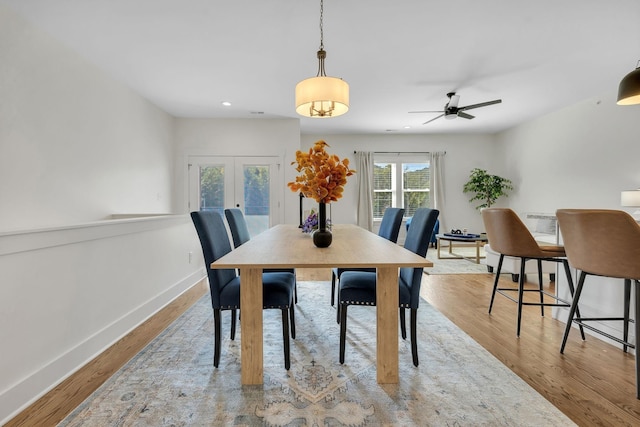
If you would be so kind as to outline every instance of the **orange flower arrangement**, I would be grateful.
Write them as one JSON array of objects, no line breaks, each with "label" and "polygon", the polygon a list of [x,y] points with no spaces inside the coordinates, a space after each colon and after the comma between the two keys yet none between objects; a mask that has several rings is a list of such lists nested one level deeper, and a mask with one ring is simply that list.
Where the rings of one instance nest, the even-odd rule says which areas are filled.
[{"label": "orange flower arrangement", "polygon": [[297,164],[296,169],[299,174],[294,182],[289,182],[288,185],[292,191],[296,192],[301,191],[305,197],[312,198],[319,203],[329,203],[337,200],[342,197],[343,188],[347,181],[347,177],[353,175],[356,171],[349,168],[349,160],[346,158],[341,161],[338,156],[328,154],[324,148],[329,146],[324,140],[318,140],[307,154],[301,151],[296,151],[296,160],[292,164]]}]

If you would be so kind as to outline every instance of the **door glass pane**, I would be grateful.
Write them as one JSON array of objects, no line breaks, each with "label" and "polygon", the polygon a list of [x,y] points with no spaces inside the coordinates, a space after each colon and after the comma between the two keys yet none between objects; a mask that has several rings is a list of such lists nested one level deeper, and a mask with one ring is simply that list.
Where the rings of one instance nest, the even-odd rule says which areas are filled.
[{"label": "door glass pane", "polygon": [[270,204],[270,167],[267,165],[243,165],[243,174],[244,180],[243,184],[244,194],[244,213],[251,236],[254,236],[269,228]]},{"label": "door glass pane", "polygon": [[223,215],[224,207],[224,165],[213,165],[209,166],[200,166],[200,210],[205,211],[215,211]]}]

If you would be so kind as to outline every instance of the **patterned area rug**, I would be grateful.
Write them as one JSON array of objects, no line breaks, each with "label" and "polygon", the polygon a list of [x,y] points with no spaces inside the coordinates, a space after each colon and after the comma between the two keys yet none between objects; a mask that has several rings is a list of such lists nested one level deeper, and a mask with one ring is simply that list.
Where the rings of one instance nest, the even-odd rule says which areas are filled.
[{"label": "patterned area rug", "polygon": [[400,385],[380,385],[376,383],[375,356],[375,309],[370,307],[350,307],[349,314],[345,365],[338,363],[339,328],[335,320],[336,311],[330,304],[330,282],[298,282],[299,301],[296,311],[297,340],[292,340],[290,372],[284,369],[280,314],[278,310],[266,310],[264,317],[264,386],[240,386],[239,334],[234,342],[229,339],[229,312],[223,315],[223,343],[220,367],[213,369],[213,329],[212,312],[208,294],[199,301],[58,425],[65,426],[398,426],[564,426],[574,425],[568,418],[432,307],[423,301],[418,311],[420,367],[413,367],[409,341],[400,340]]}]

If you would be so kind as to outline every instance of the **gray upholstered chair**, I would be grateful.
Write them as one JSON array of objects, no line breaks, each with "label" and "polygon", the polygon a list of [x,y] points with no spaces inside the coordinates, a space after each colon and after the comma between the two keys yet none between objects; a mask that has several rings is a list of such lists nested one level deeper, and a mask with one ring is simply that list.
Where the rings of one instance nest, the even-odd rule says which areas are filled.
[{"label": "gray upholstered chair", "polygon": [[[520,336],[522,307],[529,305],[540,306],[542,316],[544,316],[544,306],[569,307],[570,303],[544,290],[542,278],[542,261],[549,261],[561,263],[564,267],[571,295],[574,293],[574,287],[564,247],[556,245],[539,245],[527,227],[513,210],[506,208],[484,208],[482,212],[482,217],[486,230],[488,239],[492,249],[501,255],[499,260],[489,307],[489,313],[491,313],[496,293],[500,294],[517,303],[517,336]],[[512,257],[520,259],[520,270],[517,288],[498,286],[503,262],[505,257]],[[535,260],[538,264],[538,271],[539,287],[535,289],[525,288],[524,284],[526,280],[525,267],[526,261]],[[525,301],[524,293],[539,293],[539,302]],[[553,302],[545,301],[544,297],[551,298]],[[517,297],[513,298],[512,293],[517,293]],[[581,329],[583,336],[585,332]]]},{"label": "gray upholstered chair", "polygon": [[[403,217],[405,210],[402,208],[386,208],[381,221],[378,235],[386,239],[396,243],[399,235],[399,231],[401,226]],[[338,281],[344,271],[371,271],[375,272],[375,269],[366,268],[360,269],[338,268],[333,268],[332,271],[331,287],[332,285],[331,300],[331,305],[334,306],[336,283]]]},{"label": "gray upholstered chair", "polygon": [[[221,311],[228,310],[232,311],[231,332],[231,339],[235,339],[236,317],[236,311],[240,309],[240,289],[241,279],[237,274],[235,269],[210,269],[209,265],[231,251],[229,239],[222,217],[219,213],[211,211],[197,211],[190,214],[200,240],[209,281],[209,285],[214,315],[214,367],[218,367],[220,358],[221,338]],[[288,371],[290,366],[289,337],[295,338],[295,326],[293,298],[295,283],[295,278],[293,274],[288,272],[263,273],[263,308],[268,309],[281,309],[282,315],[285,367]]]},{"label": "gray upholstered chair", "polygon": [[[579,279],[571,307],[560,350],[563,353],[573,323],[597,333],[623,345],[623,351],[627,352],[628,347],[636,349],[635,357],[636,367],[636,398],[640,399],[640,362],[638,356],[637,345],[640,329],[640,226],[627,212],[611,210],[572,209],[559,209],[556,214],[570,265],[580,271]],[[578,304],[587,276],[599,276],[623,279],[624,289],[624,302],[622,316],[592,317],[582,317],[578,310]],[[622,339],[594,327],[594,323],[602,326],[605,322],[622,322]],[[631,282],[634,286],[635,321],[630,319]],[[631,343],[628,335],[630,322],[634,322],[635,330],[635,345]],[[599,286],[609,286],[600,283]],[[596,281],[593,285],[598,286]]]},{"label": "gray upholstered chair", "polygon": [[[376,272],[358,271],[345,271],[339,282],[338,303],[338,311],[340,318],[340,363],[344,363],[347,322],[347,309],[349,305],[357,305],[376,306]],[[423,274],[423,268],[401,268],[398,282],[399,288],[400,322],[402,338],[406,339],[405,309],[411,309],[411,339],[413,363],[417,367],[419,363],[417,351],[417,310],[419,305],[421,281]],[[421,256],[426,256],[430,240],[439,211],[426,208],[418,208],[415,213],[404,243],[405,248]]]}]

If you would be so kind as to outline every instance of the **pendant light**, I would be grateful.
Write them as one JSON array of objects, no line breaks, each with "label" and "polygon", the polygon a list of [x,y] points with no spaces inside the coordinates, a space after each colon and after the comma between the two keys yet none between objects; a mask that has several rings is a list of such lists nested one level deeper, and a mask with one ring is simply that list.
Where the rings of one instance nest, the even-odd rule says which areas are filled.
[{"label": "pendant light", "polygon": [[626,75],[621,81],[619,85],[617,105],[629,105],[640,104],[640,62],[639,60],[635,70]]},{"label": "pendant light", "polygon": [[327,77],[324,66],[324,61],[326,57],[326,53],[323,43],[323,0],[320,0],[320,47],[317,53],[317,57],[319,62],[317,76],[300,81],[296,86],[295,91],[295,98],[296,112],[302,116],[314,118],[327,118],[340,116],[348,111],[349,107],[349,86],[345,81],[339,78],[331,77]]}]

